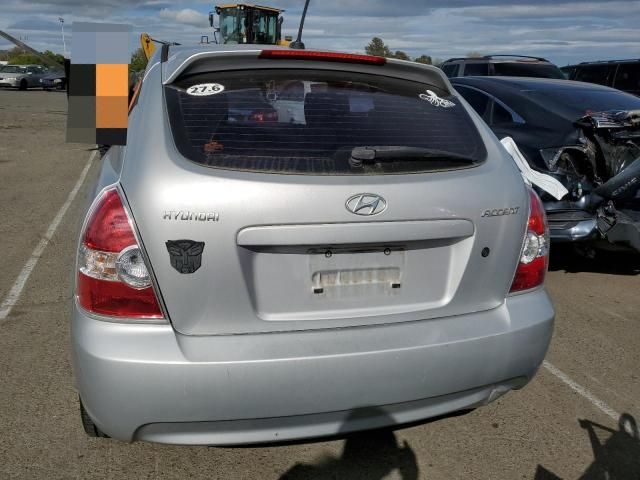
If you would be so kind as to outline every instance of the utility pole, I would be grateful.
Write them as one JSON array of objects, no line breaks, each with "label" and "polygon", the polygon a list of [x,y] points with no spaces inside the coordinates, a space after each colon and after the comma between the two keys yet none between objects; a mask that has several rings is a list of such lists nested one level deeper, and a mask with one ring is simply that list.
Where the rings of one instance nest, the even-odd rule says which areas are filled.
[{"label": "utility pole", "polygon": [[59,21],[61,24],[62,39],[63,43],[63,47],[64,57],[67,57],[66,46],[64,31],[64,20],[62,17],[58,17]]}]

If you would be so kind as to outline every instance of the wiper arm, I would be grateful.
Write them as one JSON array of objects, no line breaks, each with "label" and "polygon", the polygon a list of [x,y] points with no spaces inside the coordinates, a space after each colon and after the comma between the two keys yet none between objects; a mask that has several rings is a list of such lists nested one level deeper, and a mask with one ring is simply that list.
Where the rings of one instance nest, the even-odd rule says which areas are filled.
[{"label": "wiper arm", "polygon": [[417,147],[397,146],[360,146],[352,149],[349,162],[352,167],[362,167],[364,163],[372,163],[413,160],[435,159],[453,161],[461,163],[472,164],[476,161],[472,158],[451,152],[435,149]]}]

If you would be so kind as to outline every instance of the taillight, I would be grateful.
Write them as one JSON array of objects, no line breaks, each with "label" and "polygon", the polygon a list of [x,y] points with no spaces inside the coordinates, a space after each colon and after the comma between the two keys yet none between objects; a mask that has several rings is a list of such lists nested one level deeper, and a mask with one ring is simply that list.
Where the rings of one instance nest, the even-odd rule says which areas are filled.
[{"label": "taillight", "polygon": [[259,123],[274,122],[278,122],[278,115],[277,111],[255,111],[250,114],[249,119],[251,121]]},{"label": "taillight", "polygon": [[510,291],[512,293],[531,289],[543,284],[547,269],[549,252],[549,233],[543,204],[537,194],[531,189],[529,189],[530,203],[530,210],[527,228],[519,262]]},{"label": "taillight", "polygon": [[116,317],[143,319],[159,319],[163,318],[156,295],[153,289],[150,275],[132,227],[130,218],[124,208],[118,192],[115,188],[104,192],[95,206],[83,234],[78,259],[77,297],[80,305],[86,310],[94,313]]},{"label": "taillight", "polygon": [[300,50],[290,50],[283,49],[279,50],[262,50],[258,58],[265,59],[278,59],[311,60],[337,62],[367,64],[380,66],[386,64],[386,58],[382,57],[368,55],[332,52]]}]

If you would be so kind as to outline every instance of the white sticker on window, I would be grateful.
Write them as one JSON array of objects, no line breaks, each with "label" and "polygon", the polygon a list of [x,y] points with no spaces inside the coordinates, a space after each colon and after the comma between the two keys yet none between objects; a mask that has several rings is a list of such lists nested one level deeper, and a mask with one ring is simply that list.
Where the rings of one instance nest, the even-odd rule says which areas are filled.
[{"label": "white sticker on window", "polygon": [[187,94],[194,96],[207,96],[221,93],[226,89],[223,85],[215,83],[207,83],[201,84],[194,85],[186,89]]},{"label": "white sticker on window", "polygon": [[434,92],[430,90],[426,90],[427,94],[420,94],[419,97],[424,100],[432,104],[433,106],[445,108],[451,108],[457,106],[454,102],[441,98]]}]

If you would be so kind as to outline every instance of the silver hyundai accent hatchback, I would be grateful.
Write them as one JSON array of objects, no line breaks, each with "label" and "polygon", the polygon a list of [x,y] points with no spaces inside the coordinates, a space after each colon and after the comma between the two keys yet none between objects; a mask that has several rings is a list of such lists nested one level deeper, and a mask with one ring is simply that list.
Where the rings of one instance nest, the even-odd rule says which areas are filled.
[{"label": "silver hyundai accent hatchback", "polygon": [[178,444],[236,445],[304,439],[413,422],[484,405],[531,380],[543,360],[552,335],[554,309],[543,286],[548,254],[548,237],[543,208],[493,134],[435,67],[362,55],[276,48],[209,47],[205,49],[166,47],[151,60],[130,117],[127,147],[114,147],[104,158],[97,184],[80,233],[72,324],[73,362],[84,427],[90,435]]}]

